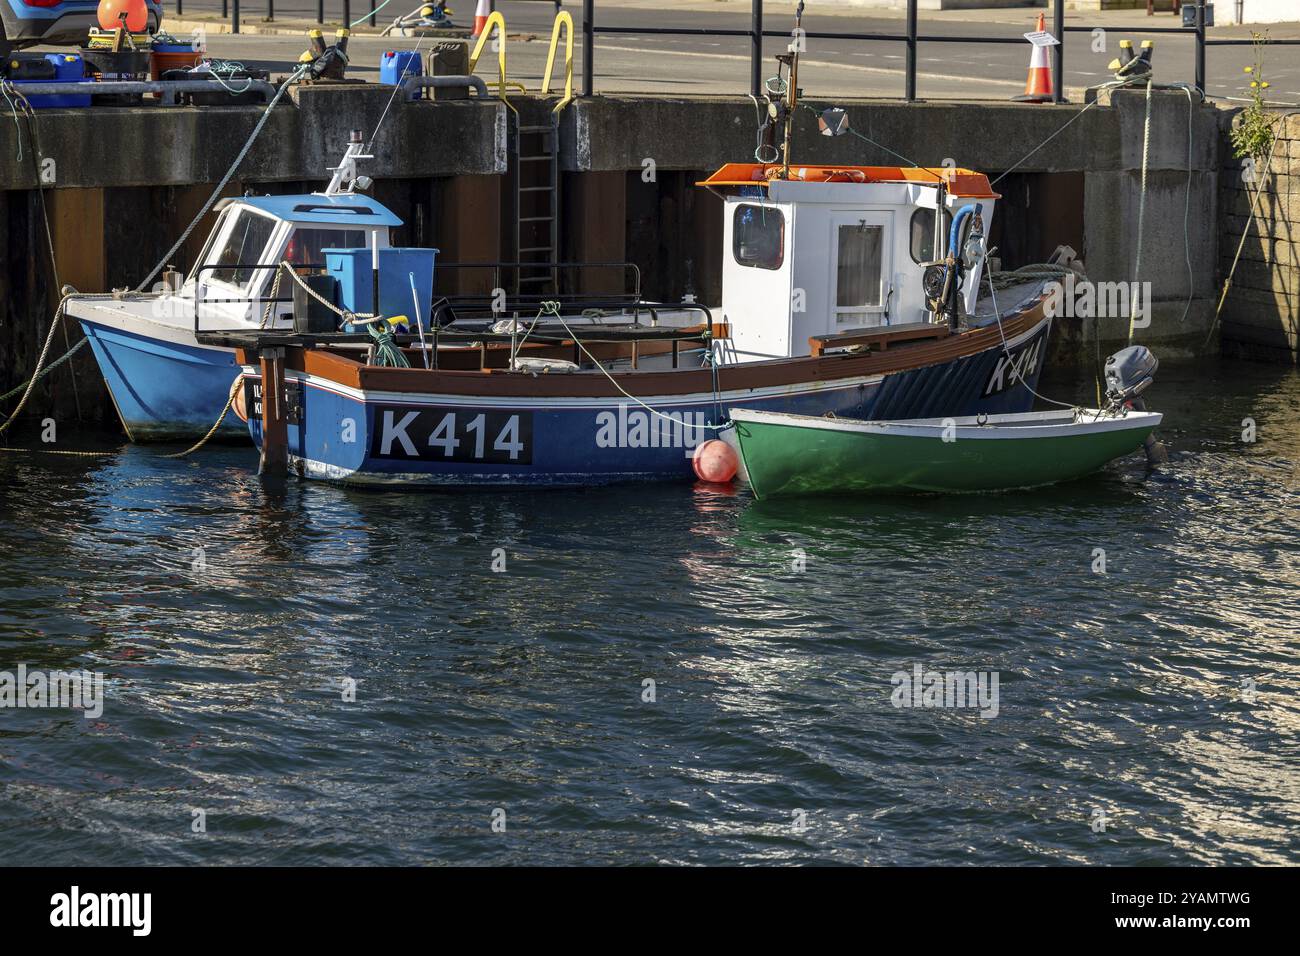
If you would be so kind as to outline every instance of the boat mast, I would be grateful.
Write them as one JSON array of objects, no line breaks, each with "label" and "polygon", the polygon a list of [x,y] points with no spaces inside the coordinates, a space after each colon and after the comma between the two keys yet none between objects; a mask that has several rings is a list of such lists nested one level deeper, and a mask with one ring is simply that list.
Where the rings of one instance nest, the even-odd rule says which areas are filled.
[{"label": "boat mast", "polygon": [[801,20],[805,5],[804,0],[799,0],[796,10],[793,41],[790,45],[790,77],[787,90],[784,138],[782,151],[783,167],[781,179],[789,179],[794,121],[798,98],[798,72],[799,56],[803,43]]}]

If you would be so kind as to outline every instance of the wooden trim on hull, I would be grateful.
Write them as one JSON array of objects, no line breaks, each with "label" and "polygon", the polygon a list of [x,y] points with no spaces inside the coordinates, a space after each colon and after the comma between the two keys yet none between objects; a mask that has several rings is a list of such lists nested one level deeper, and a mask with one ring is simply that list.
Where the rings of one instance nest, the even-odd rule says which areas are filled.
[{"label": "wooden trim on hull", "polygon": [[[369,366],[325,348],[286,348],[286,367],[365,391],[466,396],[537,398],[618,398],[622,394],[600,370],[532,375],[496,369],[467,371],[390,368]],[[716,390],[727,392],[752,388],[769,388],[884,374],[944,363],[996,347],[1005,335],[1007,342],[1030,331],[1045,319],[1043,299],[1015,318],[1003,320],[1000,333],[997,323],[932,340],[898,342],[885,349],[860,353],[843,353],[721,366],[716,371]],[[706,368],[659,371],[625,371],[611,373],[615,381],[632,396],[665,396],[709,393],[715,390],[715,371]],[[240,348],[240,364],[255,364],[256,356]]]}]

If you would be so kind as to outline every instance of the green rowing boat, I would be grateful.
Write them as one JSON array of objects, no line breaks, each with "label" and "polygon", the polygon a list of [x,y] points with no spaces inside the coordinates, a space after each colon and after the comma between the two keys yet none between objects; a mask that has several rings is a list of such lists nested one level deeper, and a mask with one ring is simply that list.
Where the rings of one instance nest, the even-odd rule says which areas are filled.
[{"label": "green rowing boat", "polygon": [[730,411],[742,464],[756,499],[796,495],[922,492],[960,493],[1020,489],[1056,483],[1091,474],[1110,461],[1141,449],[1163,415],[1114,405],[1104,410],[1080,408],[1046,412],[900,421],[861,421],[734,409]]}]

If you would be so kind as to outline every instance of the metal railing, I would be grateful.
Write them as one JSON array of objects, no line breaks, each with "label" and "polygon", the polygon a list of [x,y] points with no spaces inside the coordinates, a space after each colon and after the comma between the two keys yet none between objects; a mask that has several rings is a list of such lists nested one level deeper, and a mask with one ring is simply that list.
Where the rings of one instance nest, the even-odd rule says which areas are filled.
[{"label": "metal railing", "polygon": [[[582,0],[583,96],[594,96],[596,35],[642,35],[749,38],[751,93],[762,95],[763,38],[791,38],[790,31],[764,29],[764,0],[752,0],[749,28],[731,28],[600,25],[596,20],[596,0]],[[901,43],[905,48],[904,99],[910,102],[917,100],[918,47],[925,43],[1024,44],[1022,36],[959,35],[921,33],[917,0],[908,0],[903,33],[846,32],[802,30],[803,39]],[[1205,0],[1184,0],[1184,5],[1196,4],[1195,26],[1148,26],[1124,29],[1135,36],[1174,35],[1193,38],[1195,45],[1194,85],[1203,95],[1206,88],[1206,51],[1209,46],[1247,46],[1255,42],[1249,38],[1208,38],[1205,20]],[[1064,0],[1045,0],[1051,9],[1050,32],[1058,42],[1052,47],[1053,103],[1064,103],[1065,38],[1068,33],[1091,33],[1097,25],[1065,25]],[[342,21],[345,25],[365,22],[376,27],[377,0],[369,0],[369,14],[353,21],[351,0],[342,0]],[[234,34],[240,31],[241,0],[222,0],[222,17],[230,19]],[[325,0],[316,0],[316,23],[325,23]],[[562,8],[561,0],[510,0],[510,2],[543,2],[554,5],[557,14]],[[1269,39],[1268,45],[1300,45],[1298,39]],[[265,0],[266,20],[275,20],[274,0]],[[183,15],[183,0],[177,0],[176,15]],[[462,0],[461,6],[472,8],[474,0]],[[411,0],[393,0],[402,8]],[[495,0],[489,5],[495,11]]]},{"label": "metal railing", "polygon": [[[766,37],[791,38],[791,31],[765,30],[763,0],[751,0],[750,27],[746,29],[602,26],[596,22],[595,0],[583,0],[583,96],[594,95],[595,39],[597,34],[735,37],[746,37],[750,40],[751,60],[751,91],[756,97],[762,95],[762,40]],[[801,30],[801,38],[874,42],[896,42],[905,44],[905,100],[916,101],[917,53],[920,43],[1024,44],[1022,37],[922,34],[918,24],[918,0],[908,0],[904,33],[836,32]],[[1136,35],[1161,34],[1192,35],[1195,40],[1195,87],[1203,95],[1206,88],[1206,47],[1211,46],[1236,46],[1253,44],[1250,38],[1210,39],[1206,34],[1204,0],[1183,0],[1196,5],[1195,27],[1145,27],[1125,30]],[[1065,103],[1064,88],[1065,34],[1072,32],[1091,32],[1098,27],[1091,25],[1064,25],[1064,0],[1047,0],[1052,9],[1051,32],[1058,42],[1053,46],[1053,103]],[[1299,39],[1272,39],[1269,45],[1298,45]]]},{"label": "metal railing", "polygon": [[[346,26],[368,22],[369,26],[376,27],[380,0],[369,0],[369,13],[354,21],[352,17],[351,0],[342,0],[341,9],[342,14],[341,22]],[[232,32],[238,34],[241,26],[241,0],[222,0],[221,17],[231,21]],[[316,0],[316,23],[323,25],[326,21],[325,0]],[[264,22],[275,22],[275,0],[266,0]],[[553,5],[557,16],[562,10],[562,0],[513,0],[513,2],[544,2]],[[390,0],[400,8],[398,15],[406,14],[406,4],[410,0]],[[180,18],[184,13],[184,0],[176,0],[176,15]],[[474,0],[469,0],[461,5],[469,7],[470,12],[470,23],[472,23]],[[490,0],[490,7],[494,12],[496,8],[496,0]]]}]

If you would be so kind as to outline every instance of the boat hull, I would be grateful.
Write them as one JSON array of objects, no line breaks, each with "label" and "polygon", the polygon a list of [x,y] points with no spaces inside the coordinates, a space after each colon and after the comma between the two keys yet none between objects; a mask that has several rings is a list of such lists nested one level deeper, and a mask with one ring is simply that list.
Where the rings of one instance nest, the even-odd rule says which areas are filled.
[{"label": "boat hull", "polygon": [[743,409],[733,412],[737,441],[752,491],[757,498],[820,494],[959,493],[998,491],[1041,486],[1079,478],[1095,472],[1109,462],[1139,449],[1162,418],[1157,413],[1134,412],[1122,418],[1098,418],[1095,412],[1076,417],[1072,411],[922,421],[869,423],[747,414]]},{"label": "boat hull", "polygon": [[[771,368],[736,366],[718,371],[718,389],[639,394],[635,401],[622,394],[590,394],[609,383],[594,375],[523,376],[360,368],[307,351],[286,369],[289,468],[306,477],[359,485],[464,486],[578,486],[691,478],[694,447],[718,435],[731,407],[866,420],[896,414],[971,414],[1023,410],[1031,405],[1051,320],[1028,322],[1007,350],[987,348],[888,372],[852,374],[853,368],[870,368],[877,359],[849,357],[844,375],[829,375],[840,359],[773,363]],[[261,447],[261,372],[251,365],[245,369],[245,400],[251,436]],[[682,375],[708,380],[708,371],[625,377],[629,385],[672,382]],[[421,381],[467,383],[462,391],[401,385]],[[1026,381],[1014,383],[1007,374],[1007,362],[1018,362]]]},{"label": "boat hull", "polygon": [[[189,441],[206,435],[222,412],[239,369],[233,350],[209,347],[156,334],[146,334],[114,325],[82,319],[81,324],[90,343],[124,428],[132,441]],[[246,441],[246,426],[231,414],[227,416],[213,438],[236,441]]]}]

